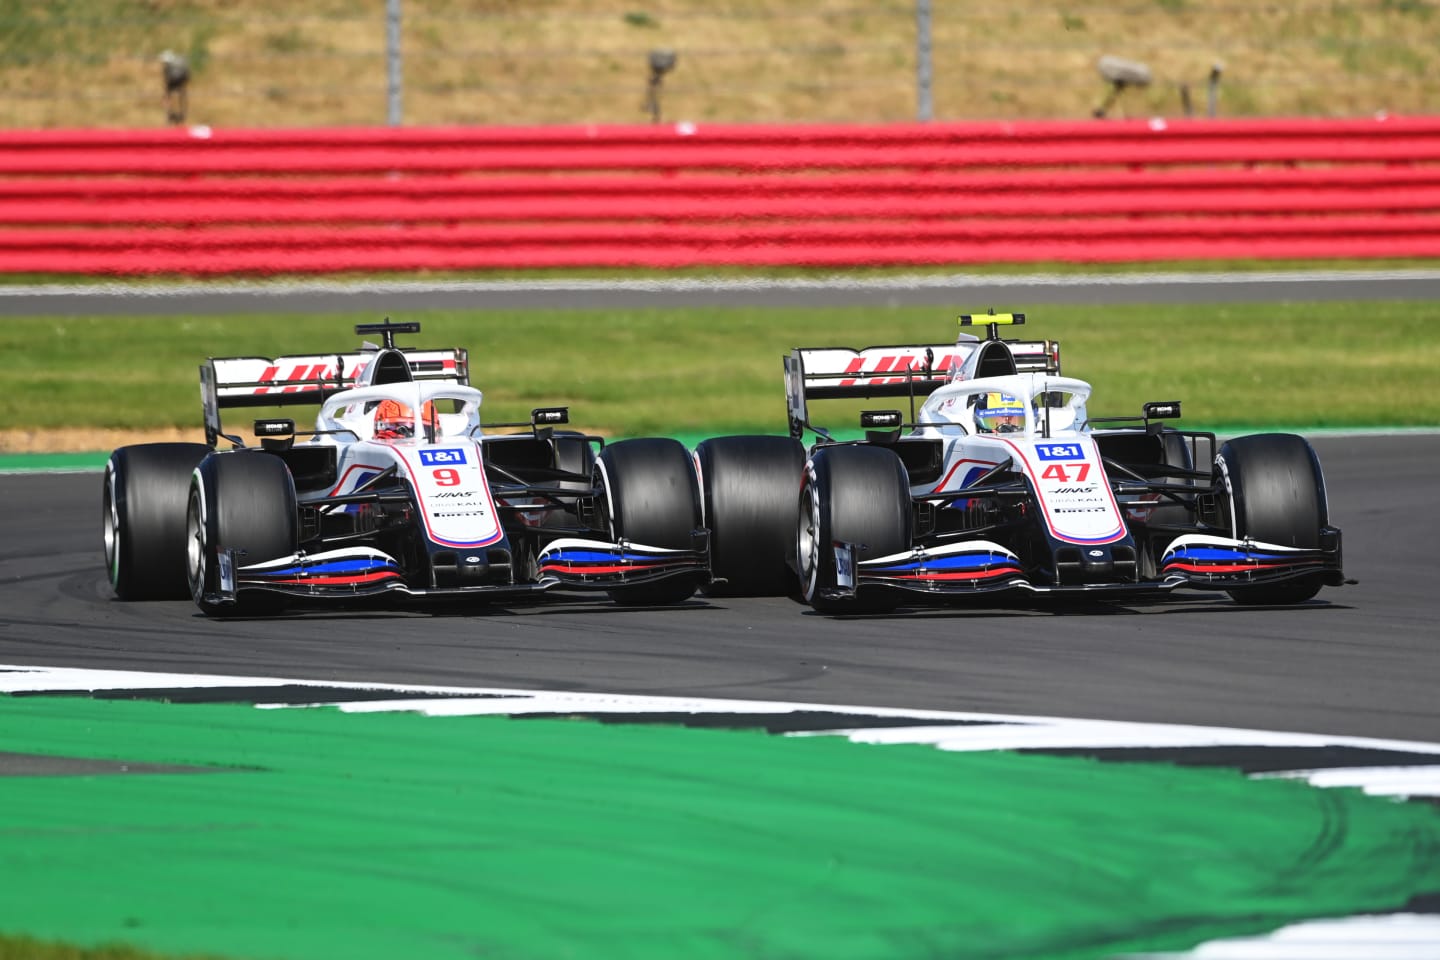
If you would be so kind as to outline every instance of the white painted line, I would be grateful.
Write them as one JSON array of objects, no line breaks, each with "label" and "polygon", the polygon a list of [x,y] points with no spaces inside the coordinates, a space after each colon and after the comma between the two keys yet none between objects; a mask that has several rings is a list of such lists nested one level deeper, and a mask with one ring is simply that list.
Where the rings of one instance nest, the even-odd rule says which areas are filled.
[{"label": "white painted line", "polygon": [[1187,952],[1129,955],[1128,960],[1436,960],[1440,955],[1440,917],[1430,915],[1397,914],[1320,920],[1286,926],[1266,936],[1222,939],[1204,943]]},{"label": "white painted line", "polygon": [[1311,785],[1319,788],[1352,787],[1361,788],[1369,795],[1400,797],[1440,797],[1440,766],[1404,767],[1364,767],[1285,771],[1276,773],[1255,774],[1256,779],[1272,778],[1303,779]]}]

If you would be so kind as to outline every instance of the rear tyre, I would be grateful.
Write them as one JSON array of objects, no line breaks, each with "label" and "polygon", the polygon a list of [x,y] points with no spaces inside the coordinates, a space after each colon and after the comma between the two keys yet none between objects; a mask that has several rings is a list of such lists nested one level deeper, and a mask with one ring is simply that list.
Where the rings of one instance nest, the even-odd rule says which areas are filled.
[{"label": "rear tyre", "polygon": [[[1321,468],[1313,448],[1300,436],[1289,434],[1264,434],[1233,438],[1222,445],[1216,459],[1216,483],[1221,492],[1220,516],[1227,519],[1233,536],[1284,546],[1315,550],[1320,546],[1321,530],[1327,523],[1327,500]],[[1226,591],[1237,603],[1249,605],[1302,603],[1316,595],[1323,584],[1319,575],[1273,584],[1239,587]]]},{"label": "rear tyre", "polygon": [[270,593],[248,593],[239,595],[234,603],[220,603],[205,598],[219,590],[219,550],[236,550],[236,566],[265,562],[294,554],[298,546],[298,518],[294,480],[282,459],[260,452],[233,452],[210,455],[198,467],[190,487],[186,524],[186,575],[192,598],[206,616],[251,616],[272,613],[283,606],[283,595]]},{"label": "rear tyre", "polygon": [[863,446],[836,446],[817,449],[805,466],[799,501],[796,543],[796,564],[803,598],[818,612],[833,614],[883,613],[895,609],[900,599],[893,591],[874,591],[848,598],[827,598],[821,592],[838,586],[833,545],[836,540],[857,544],[856,561],[895,554],[911,548],[913,521],[907,474],[899,458],[887,449]]},{"label": "rear tyre", "polygon": [[767,596],[792,594],[797,584],[789,563],[795,554],[796,494],[805,463],[804,447],[797,439],[775,436],[733,436],[704,440],[695,449],[704,491],[705,522],[709,526],[712,573],[717,580],[703,590],[710,596]]},{"label": "rear tyre", "polygon": [[[655,547],[692,550],[692,532],[701,526],[700,494],[693,463],[685,446],[670,438],[647,438],[614,442],[603,447],[596,461],[596,486],[601,489],[612,538]],[[698,577],[678,576],[652,583],[618,587],[607,592],[615,602],[632,605],[659,605],[679,603],[692,596],[698,584]]]},{"label": "rear tyre", "polygon": [[201,443],[158,443],[121,447],[112,453],[105,470],[102,495],[102,534],[107,575],[116,596],[122,601],[177,600],[189,597],[185,571],[186,561],[185,513],[191,474],[211,448]]}]

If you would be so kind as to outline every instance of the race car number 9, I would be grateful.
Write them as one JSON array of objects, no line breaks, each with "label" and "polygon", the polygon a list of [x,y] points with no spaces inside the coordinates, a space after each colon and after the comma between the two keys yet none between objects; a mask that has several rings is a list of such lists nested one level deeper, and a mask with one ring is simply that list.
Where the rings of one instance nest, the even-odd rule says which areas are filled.
[{"label": "race car number 9", "polygon": [[432,476],[437,486],[456,486],[460,484],[460,476],[459,471],[453,468],[440,468],[432,471]]}]

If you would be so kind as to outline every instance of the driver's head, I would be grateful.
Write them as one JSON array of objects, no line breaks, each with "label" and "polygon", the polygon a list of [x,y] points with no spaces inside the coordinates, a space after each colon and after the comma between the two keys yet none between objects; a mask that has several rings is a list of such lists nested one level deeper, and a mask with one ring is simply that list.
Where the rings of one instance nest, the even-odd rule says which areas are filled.
[{"label": "driver's head", "polygon": [[1023,432],[1025,419],[1024,403],[1019,399],[1007,394],[992,392],[980,396],[977,406],[977,424],[982,432],[1005,433]]},{"label": "driver's head", "polygon": [[397,401],[386,399],[377,404],[374,413],[374,421],[375,427],[373,436],[378,439],[397,439],[413,437],[415,428],[413,410],[406,405]]},{"label": "driver's head", "polygon": [[[386,399],[373,406],[374,426],[373,436],[377,439],[401,439],[414,437],[417,426],[412,408],[402,402]],[[426,436],[433,441],[438,430],[438,422],[434,400],[425,400],[422,406],[420,426],[426,427]]]}]

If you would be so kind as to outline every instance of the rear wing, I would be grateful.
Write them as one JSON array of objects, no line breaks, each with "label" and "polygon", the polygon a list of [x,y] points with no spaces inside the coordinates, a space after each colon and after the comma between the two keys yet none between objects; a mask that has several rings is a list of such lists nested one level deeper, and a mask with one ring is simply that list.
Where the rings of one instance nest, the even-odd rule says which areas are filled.
[{"label": "rear wing", "polygon": [[[335,393],[355,386],[380,351],[368,350],[346,354],[290,355],[273,358],[251,357],[211,358],[200,366],[200,381],[207,442],[213,446],[222,433],[220,409],[234,407],[266,407],[306,404],[318,405]],[[402,350],[413,380],[438,381],[469,386],[468,351],[461,347],[430,350]]]},{"label": "rear wing", "polygon": [[[976,353],[995,341],[963,340],[957,343],[878,346],[857,350],[845,347],[795,348],[783,359],[791,436],[800,437],[809,424],[808,402],[812,400],[851,398],[910,397],[913,406],[914,398],[928,396],[963,370]],[[1013,356],[1016,372],[1060,373],[1059,344],[1053,341],[1006,341],[1002,341]]]}]

